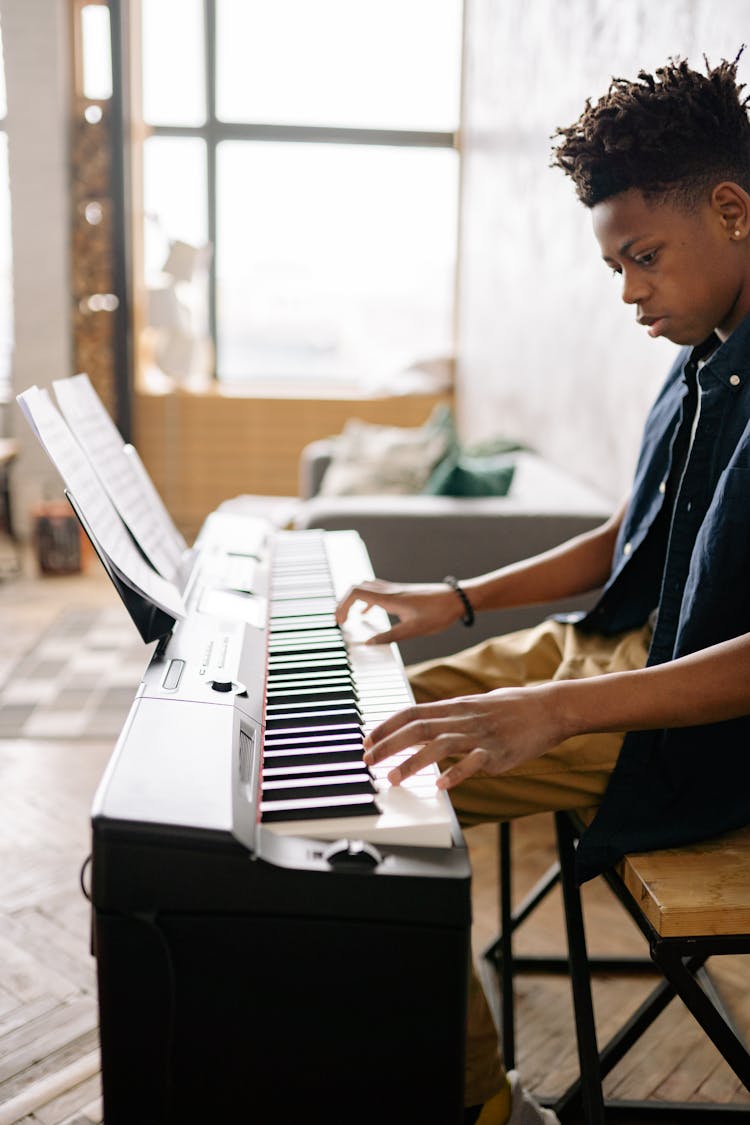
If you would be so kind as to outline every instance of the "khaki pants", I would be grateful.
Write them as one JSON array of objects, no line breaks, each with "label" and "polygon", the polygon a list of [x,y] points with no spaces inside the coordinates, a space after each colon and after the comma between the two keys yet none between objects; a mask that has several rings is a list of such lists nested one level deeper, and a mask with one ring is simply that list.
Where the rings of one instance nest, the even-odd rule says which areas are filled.
[{"label": "khaki pants", "polygon": [[[519,686],[641,668],[645,665],[651,634],[650,626],[610,638],[580,633],[573,625],[546,620],[539,626],[485,642],[454,656],[410,667],[409,676],[416,702],[427,702],[488,691],[503,686]],[[460,822],[464,828],[490,821],[497,822],[543,811],[556,811],[594,806],[600,802],[621,747],[623,734],[606,733],[572,737],[545,754],[499,777],[472,777],[449,792]],[[502,1088],[504,1072],[498,1049],[497,1031],[483,992],[472,965],[469,984],[465,1105],[480,1105]]]}]

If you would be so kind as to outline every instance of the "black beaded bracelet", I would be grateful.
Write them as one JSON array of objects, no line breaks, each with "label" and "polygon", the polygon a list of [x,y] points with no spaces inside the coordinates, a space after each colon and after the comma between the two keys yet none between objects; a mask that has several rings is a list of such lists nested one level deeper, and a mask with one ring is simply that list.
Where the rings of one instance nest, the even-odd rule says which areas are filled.
[{"label": "black beaded bracelet", "polygon": [[463,625],[468,627],[473,625],[475,618],[474,610],[467,595],[460,585],[456,577],[449,574],[442,580],[454,590],[459,597],[465,610],[465,614],[461,619]]}]

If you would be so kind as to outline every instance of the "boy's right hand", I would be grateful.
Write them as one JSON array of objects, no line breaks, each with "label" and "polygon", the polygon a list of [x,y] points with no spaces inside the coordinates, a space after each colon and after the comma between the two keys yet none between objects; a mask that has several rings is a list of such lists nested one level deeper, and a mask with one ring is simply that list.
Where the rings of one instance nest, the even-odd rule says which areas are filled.
[{"label": "boy's right hand", "polygon": [[463,613],[461,602],[452,588],[444,583],[416,584],[401,584],[375,579],[353,586],[339,603],[336,610],[336,618],[339,625],[343,625],[355,604],[359,601],[367,606],[379,606],[398,621],[392,628],[371,637],[366,643],[373,644],[396,642],[413,637],[429,635],[444,630],[461,617]]}]

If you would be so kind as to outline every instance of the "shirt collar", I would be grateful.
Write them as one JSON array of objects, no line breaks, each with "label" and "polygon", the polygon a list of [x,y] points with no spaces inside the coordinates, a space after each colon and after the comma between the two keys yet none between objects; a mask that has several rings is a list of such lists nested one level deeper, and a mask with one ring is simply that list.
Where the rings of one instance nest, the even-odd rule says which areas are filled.
[{"label": "shirt collar", "polygon": [[734,386],[737,382],[732,382],[732,377],[740,376],[743,382],[750,377],[750,314],[748,314],[723,344],[714,332],[691,351],[686,365],[697,364],[700,360],[705,359],[704,371],[708,372],[725,384]]}]

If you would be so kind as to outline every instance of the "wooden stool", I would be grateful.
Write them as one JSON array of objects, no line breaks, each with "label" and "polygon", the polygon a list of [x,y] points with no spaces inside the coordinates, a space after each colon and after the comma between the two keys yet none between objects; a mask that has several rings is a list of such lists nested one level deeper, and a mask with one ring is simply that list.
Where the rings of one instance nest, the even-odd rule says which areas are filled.
[{"label": "wooden stool", "polygon": [[[569,975],[568,956],[517,955],[514,951],[514,934],[561,881],[561,869],[559,860],[553,863],[519,903],[513,904],[512,822],[501,822],[498,827],[499,890],[500,908],[500,933],[483,951],[482,956],[496,975],[500,996],[499,1022],[504,1062],[508,1070],[516,1068],[515,1013],[514,983],[516,974]],[[589,969],[594,973],[642,975],[646,973],[658,973],[657,967],[646,957],[611,956],[607,957],[590,957],[588,961]]]},{"label": "wooden stool", "polygon": [[575,844],[585,825],[575,814],[557,813],[556,822],[581,1077],[554,1106],[563,1122],[567,1112],[582,1104],[586,1125],[596,1125],[626,1116],[643,1122],[652,1120],[716,1122],[720,1117],[735,1115],[736,1120],[750,1121],[749,1105],[648,1102],[604,1102],[601,1080],[619,1061],[675,995],[679,996],[743,1084],[750,1090],[750,1054],[702,969],[711,956],[750,953],[750,827],[692,846],[626,857],[603,877],[648,941],[651,958],[664,979],[603,1049],[598,1050],[591,998],[591,970],[587,956],[580,893],[574,882]]}]

